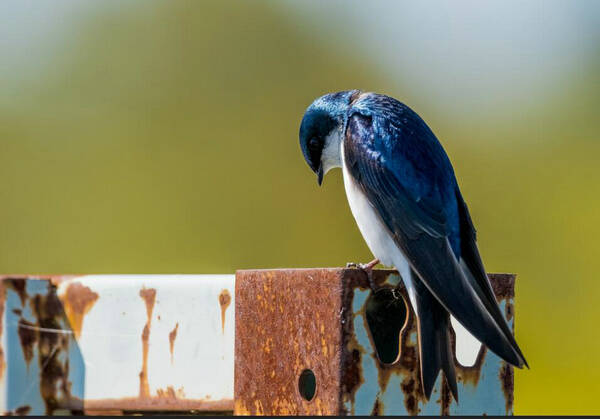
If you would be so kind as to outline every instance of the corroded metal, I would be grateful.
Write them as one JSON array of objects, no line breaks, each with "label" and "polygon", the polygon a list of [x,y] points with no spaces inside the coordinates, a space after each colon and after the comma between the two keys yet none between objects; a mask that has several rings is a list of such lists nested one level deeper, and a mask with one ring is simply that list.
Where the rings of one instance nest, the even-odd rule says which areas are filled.
[{"label": "corroded metal", "polygon": [[5,374],[1,377],[2,383],[3,409],[6,413],[22,415],[29,414],[52,414],[61,409],[62,405],[69,404],[72,411],[80,411],[83,407],[76,395],[78,389],[75,383],[80,372],[78,367],[81,363],[80,355],[76,348],[73,331],[63,305],[58,295],[56,286],[49,280],[14,277],[3,277],[0,282],[3,311],[1,316],[4,324],[2,340],[3,344],[3,351],[6,355],[6,365]]},{"label": "corroded metal", "polygon": [[0,277],[0,368],[0,401],[0,409],[7,414],[38,414],[134,412],[225,412],[233,410],[233,368],[234,320],[233,310],[227,308],[233,303],[234,275],[99,275],[72,277]]},{"label": "corroded metal", "polygon": [[[425,400],[421,391],[416,319],[405,292],[395,271],[374,270],[374,281],[381,286],[376,293],[371,292],[365,272],[357,269],[331,269],[237,271],[236,283],[235,414],[287,415],[291,414],[368,415],[422,414],[427,415],[512,414],[513,390],[513,369],[476,341],[468,340],[464,330],[451,338],[459,383],[460,405],[454,401],[444,380],[439,378],[430,400]],[[508,321],[513,322],[513,304],[514,275],[489,275],[496,295]],[[307,401],[299,387],[299,378],[307,370],[311,370],[316,378],[316,390],[313,398]],[[458,352],[460,359],[475,359],[472,365],[462,365],[455,356]]]}]

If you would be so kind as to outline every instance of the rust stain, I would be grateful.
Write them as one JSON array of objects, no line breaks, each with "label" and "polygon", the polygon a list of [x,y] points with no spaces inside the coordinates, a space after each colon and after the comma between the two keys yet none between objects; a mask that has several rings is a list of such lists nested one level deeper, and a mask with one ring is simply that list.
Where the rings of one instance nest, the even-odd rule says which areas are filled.
[{"label": "rust stain", "polygon": [[[356,315],[351,309],[356,289],[366,290],[368,279],[362,275],[361,270],[348,270],[345,272],[340,272],[340,279],[343,284],[345,280],[348,287],[344,287],[341,292],[341,314],[340,319],[342,331],[342,346],[343,350],[341,354],[342,376],[341,381],[342,403],[347,404],[349,403],[351,407],[348,412],[344,407],[344,413],[350,415],[354,414],[355,397],[358,390],[364,382],[362,366],[362,357],[366,355],[366,351],[359,343],[354,332],[354,320]],[[364,311],[364,307],[360,310]]]},{"label": "rust stain", "polygon": [[22,318],[20,318],[18,322],[18,334],[23,353],[24,359],[28,367],[34,355],[34,348],[38,340],[38,331],[36,325]]},{"label": "rust stain", "polygon": [[[480,349],[475,362],[472,366],[464,366],[460,364],[456,358],[456,356],[454,353],[454,359],[456,370],[457,381],[465,385],[469,384],[475,387],[478,383],[480,378],[487,351],[487,347],[485,345],[481,345]],[[451,341],[453,346],[455,345],[453,341]]]},{"label": "rust stain", "polygon": [[169,341],[171,365],[173,362],[174,344],[177,336],[178,328],[178,324],[177,322],[174,328],[169,334]]},{"label": "rust stain", "polygon": [[375,401],[373,409],[371,412],[371,416],[381,416],[383,413],[383,404],[380,400],[378,396]]},{"label": "rust stain", "polygon": [[[337,391],[340,387],[341,358],[343,351],[339,325],[342,317],[341,304],[342,283],[337,269],[322,269],[314,276],[315,270],[251,271],[238,271],[236,278],[235,312],[236,326],[234,398],[236,414],[295,415],[333,415],[340,410],[341,394]],[[316,379],[316,392],[310,401],[304,400],[299,390],[299,375],[306,369],[312,370]],[[323,339],[328,350],[323,350]],[[311,301],[312,305],[306,305],[306,301]],[[285,308],[282,314],[280,306]]]},{"label": "rust stain", "polygon": [[85,411],[104,412],[119,410],[127,414],[134,412],[148,413],[149,411],[182,412],[190,413],[209,412],[232,412],[234,403],[231,399],[216,400],[200,399],[185,399],[180,397],[181,389],[174,391],[176,397],[168,396],[173,394],[168,390],[164,390],[163,396],[153,396],[145,398],[136,397],[109,399],[94,399],[85,401]]},{"label": "rust stain", "polygon": [[406,331],[402,336],[401,347],[402,355],[398,364],[400,368],[400,372],[404,377],[401,383],[401,388],[404,395],[404,402],[407,412],[412,415],[417,415],[420,411],[419,406],[419,402],[424,400],[424,396],[421,387],[420,364],[417,340],[417,328],[416,323],[411,312],[410,321],[410,327],[406,327]]},{"label": "rust stain", "polygon": [[121,410],[95,410],[85,409],[84,414],[86,416],[123,416],[124,414],[125,413]]},{"label": "rust stain", "polygon": [[441,410],[440,415],[443,416],[450,416],[450,407],[453,397],[451,394],[450,388],[448,384],[445,375],[441,385],[441,392],[439,402],[441,406]]},{"label": "rust stain", "polygon": [[151,320],[153,310],[155,302],[156,294],[156,290],[152,288],[146,289],[147,288],[142,288],[139,293],[140,297],[144,300],[146,307],[147,314],[148,320]]},{"label": "rust stain", "polygon": [[226,311],[229,306],[231,302],[231,297],[229,292],[227,289],[223,289],[219,295],[219,302],[221,309],[222,331],[224,334],[225,322],[225,317]]},{"label": "rust stain", "polygon": [[355,394],[364,382],[363,371],[361,362],[364,350],[353,334],[347,339],[343,340],[344,346],[344,350],[342,354],[342,361],[345,366],[342,371],[342,385],[343,402],[350,402],[351,410],[346,414],[354,414]]},{"label": "rust stain", "polygon": [[17,407],[14,411],[14,415],[19,416],[27,416],[31,410],[31,407],[28,405],[22,405],[24,406]]},{"label": "rust stain", "polygon": [[79,338],[82,328],[84,316],[89,312],[99,297],[97,293],[93,292],[89,287],[85,286],[78,282],[68,284],[65,294],[61,299],[66,315],[70,323],[76,338]]},{"label": "rust stain", "polygon": [[514,298],[514,288],[516,276],[515,274],[497,274],[488,274],[488,277],[492,286],[493,291],[498,301]]},{"label": "rust stain", "polygon": [[[505,305],[505,317],[508,322],[510,322],[514,317],[514,309],[513,305],[510,300],[506,300]],[[513,332],[514,334],[514,329]]]},{"label": "rust stain", "polygon": [[514,398],[514,370],[512,366],[506,362],[502,361],[502,366],[499,373],[499,377],[502,384],[502,390],[505,398],[505,402],[506,414],[508,415],[512,413]]},{"label": "rust stain", "polygon": [[[40,393],[45,404],[47,415],[51,415],[64,401],[71,399],[70,384],[68,380],[69,370],[69,363],[68,354],[70,334],[55,333],[56,330],[68,330],[68,322],[60,300],[57,295],[56,288],[49,280],[46,294],[36,294],[29,301],[32,313],[36,319],[37,356],[40,369]],[[21,319],[21,324],[26,324],[24,319]],[[59,389],[63,395],[59,399]],[[20,331],[26,329],[21,326]],[[48,333],[44,330],[53,330]]]},{"label": "rust stain", "polygon": [[155,304],[156,294],[156,290],[152,288],[147,289],[142,287],[139,294],[144,301],[146,306],[147,316],[147,321],[144,327],[141,338],[142,338],[142,348],[143,352],[142,369],[139,375],[140,381],[140,386],[139,397],[144,398],[150,397],[148,377],[148,361],[149,339],[152,316],[153,309]]},{"label": "rust stain", "polygon": [[11,289],[17,293],[21,301],[21,305],[24,307],[28,297],[26,290],[26,278],[5,278],[3,281],[4,284],[6,284],[7,288]]},{"label": "rust stain", "polygon": [[[46,277],[36,277],[33,281],[44,281],[47,285],[46,291],[30,296],[26,291],[28,278],[11,277],[2,280],[0,286],[0,311],[4,311],[6,294],[6,288],[14,290],[19,296],[23,308],[28,305],[31,310],[32,320],[24,319],[24,309],[13,309],[13,313],[19,317],[17,324],[17,332],[27,367],[36,357],[39,367],[39,389],[40,395],[45,405],[46,414],[50,415],[58,408],[65,404],[70,404],[75,412],[82,406],[82,402],[71,396],[71,384],[68,379],[69,373],[69,360],[68,355],[69,343],[72,338],[71,330],[61,302],[57,294],[56,286]],[[29,414],[30,406],[21,406],[12,413],[17,414]],[[0,322],[0,330],[3,325]]]},{"label": "rust stain", "polygon": [[[157,389],[157,397],[160,398],[165,398],[173,400],[181,399],[185,399],[185,395],[183,387],[179,387],[176,391],[173,386],[169,386],[165,389]],[[206,398],[209,399],[209,397]]]}]

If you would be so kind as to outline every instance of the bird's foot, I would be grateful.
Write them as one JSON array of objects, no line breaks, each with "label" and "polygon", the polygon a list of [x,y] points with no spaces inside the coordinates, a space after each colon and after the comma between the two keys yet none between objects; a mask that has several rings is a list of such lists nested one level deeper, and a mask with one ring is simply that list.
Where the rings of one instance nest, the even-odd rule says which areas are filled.
[{"label": "bird's foot", "polygon": [[358,264],[351,262],[347,263],[346,266],[347,268],[354,267],[364,271],[367,276],[371,290],[375,292],[380,288],[375,283],[373,279],[373,270],[376,265],[381,262],[377,259],[375,259],[370,262],[365,264]]}]

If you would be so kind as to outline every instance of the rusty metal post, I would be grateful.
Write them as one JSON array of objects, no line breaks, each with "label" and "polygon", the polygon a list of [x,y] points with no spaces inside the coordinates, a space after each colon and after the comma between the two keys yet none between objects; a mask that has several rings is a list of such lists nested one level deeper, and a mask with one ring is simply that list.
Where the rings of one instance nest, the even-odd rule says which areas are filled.
[{"label": "rusty metal post", "polygon": [[[365,273],[356,269],[333,269],[314,269],[240,271],[236,272],[235,401],[235,414],[270,415],[385,415],[418,414],[429,415],[512,414],[513,396],[513,369],[480,344],[455,322],[453,340],[460,399],[459,405],[452,398],[445,382],[439,377],[430,401],[426,401],[421,392],[417,343],[416,320],[404,289],[400,287],[400,296],[391,290],[401,281],[396,271],[374,270],[374,280],[382,286],[375,294],[370,291]],[[491,274],[490,278],[497,298],[509,323],[513,325],[514,274]]]}]

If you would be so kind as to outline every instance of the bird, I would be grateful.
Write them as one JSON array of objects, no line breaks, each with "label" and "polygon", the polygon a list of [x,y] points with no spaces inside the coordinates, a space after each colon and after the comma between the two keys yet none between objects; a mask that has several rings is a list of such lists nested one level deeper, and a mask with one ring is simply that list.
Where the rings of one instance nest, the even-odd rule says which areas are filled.
[{"label": "bird", "polygon": [[358,266],[370,274],[377,263],[397,268],[406,288],[410,303],[417,316],[417,323],[421,389],[428,401],[439,373],[443,372],[454,399],[459,402],[455,368],[450,341],[450,316],[452,316],[477,339],[506,362],[519,368],[529,366],[498,306],[477,246],[476,230],[460,190],[450,159],[438,139],[420,116],[406,105],[390,96],[358,90],[348,90],[323,95],[312,102],[305,112],[300,125],[299,136],[301,151],[311,170],[316,174],[319,187],[328,171],[341,167],[348,203],[361,234],[375,258],[371,263]]}]

